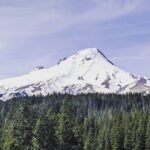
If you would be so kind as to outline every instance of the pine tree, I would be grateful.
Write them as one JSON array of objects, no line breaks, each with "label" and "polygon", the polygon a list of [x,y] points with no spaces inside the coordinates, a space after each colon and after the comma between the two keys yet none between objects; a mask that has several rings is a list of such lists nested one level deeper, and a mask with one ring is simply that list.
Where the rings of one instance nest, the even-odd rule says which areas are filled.
[{"label": "pine tree", "polygon": [[123,149],[124,135],[122,124],[122,116],[118,116],[116,117],[115,117],[111,131],[111,139],[112,149],[115,150],[122,150]]},{"label": "pine tree", "polygon": [[106,145],[105,142],[106,130],[108,130],[104,127],[106,126],[100,126],[98,137],[98,141],[97,150],[104,150]]},{"label": "pine tree", "polygon": [[150,149],[150,114],[148,114],[147,125],[146,130],[146,134],[145,141],[146,139],[145,144],[145,149],[148,150]]},{"label": "pine tree", "polygon": [[6,122],[8,123],[4,125],[2,129],[2,136],[1,143],[2,141],[1,145],[1,149],[4,150],[10,150],[12,145],[13,145],[14,141],[13,137],[12,136],[13,125],[10,120],[9,122]]},{"label": "pine tree", "polygon": [[124,146],[125,150],[131,150],[132,148],[132,119],[131,114],[129,114],[124,117],[125,118],[124,121],[124,131],[125,135],[124,140]]},{"label": "pine tree", "polygon": [[23,149],[26,150],[30,150],[32,145],[31,143],[32,139],[33,120],[34,120],[32,116],[33,116],[34,113],[32,112],[28,103],[25,103],[21,105],[14,105],[12,109],[8,115],[8,117],[5,123],[2,134],[3,138],[2,141],[3,139],[2,149],[9,150],[19,150]]},{"label": "pine tree", "polygon": [[15,123],[14,122],[13,135],[14,141],[13,145],[14,149],[21,149],[21,148],[25,150],[30,150],[32,147],[32,143],[33,131],[35,115],[33,110],[32,110],[30,106],[30,102],[26,102],[22,105],[23,106],[19,108],[21,109],[17,111]]},{"label": "pine tree", "polygon": [[77,141],[75,139],[74,132],[73,134],[74,122],[74,118],[72,106],[71,107],[69,96],[65,96],[65,98],[63,100],[61,107],[59,116],[57,132],[57,136],[59,140],[59,142],[60,146],[59,144],[60,149],[70,150],[74,148],[73,147],[77,145]]},{"label": "pine tree", "polygon": [[99,129],[98,140],[97,149],[95,150],[111,150],[112,148],[111,149],[110,137],[111,125],[111,121],[113,120],[108,121],[108,119],[104,120],[103,122],[102,119],[99,125]]},{"label": "pine tree", "polygon": [[38,150],[48,150],[55,149],[57,145],[57,140],[55,130],[56,122],[55,120],[57,119],[55,114],[51,112],[46,115],[43,115],[37,120],[36,125],[34,131],[33,148],[33,149]]},{"label": "pine tree", "polygon": [[137,124],[139,124],[136,132],[135,147],[132,149],[137,150],[145,149],[145,140],[146,126],[146,116],[144,115],[143,117],[143,114],[139,114],[139,123]]},{"label": "pine tree", "polygon": [[85,131],[84,135],[85,133],[84,138],[84,150],[89,150],[98,148],[97,147],[97,143],[98,129],[97,120],[96,122],[95,116],[90,117],[88,120],[85,120],[84,129],[85,129],[84,133]]},{"label": "pine tree", "polygon": [[82,150],[83,144],[83,125],[80,119],[77,117],[75,120],[74,129],[73,129],[75,140],[76,138],[77,144],[76,149],[81,150]]}]

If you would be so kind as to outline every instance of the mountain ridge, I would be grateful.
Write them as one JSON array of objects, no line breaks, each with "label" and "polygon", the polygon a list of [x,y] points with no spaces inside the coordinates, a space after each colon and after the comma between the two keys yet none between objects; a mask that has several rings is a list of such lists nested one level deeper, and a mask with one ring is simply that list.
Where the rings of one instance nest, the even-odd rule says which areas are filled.
[{"label": "mountain ridge", "polygon": [[150,93],[150,81],[148,78],[135,75],[122,70],[110,61],[99,49],[95,48],[89,48],[80,51],[73,55],[69,57],[60,60],[56,65],[52,67],[47,69],[40,66],[40,69],[37,69],[23,76],[6,79],[4,80],[0,80],[0,99],[5,101],[14,97],[23,96],[29,95],[29,96],[42,94],[43,95],[51,94],[56,93],[67,93],[75,95],[82,93],[121,93],[119,94],[131,92],[136,93],[134,92],[143,93]]}]

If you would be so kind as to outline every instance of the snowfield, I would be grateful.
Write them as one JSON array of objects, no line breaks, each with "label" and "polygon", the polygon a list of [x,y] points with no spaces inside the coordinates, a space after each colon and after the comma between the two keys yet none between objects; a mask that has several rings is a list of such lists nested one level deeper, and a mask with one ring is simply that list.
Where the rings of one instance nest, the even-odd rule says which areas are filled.
[{"label": "snowfield", "polygon": [[56,93],[67,93],[71,94],[90,93],[126,93],[131,92],[136,93],[134,92],[143,93],[150,93],[150,80],[147,78],[134,75],[122,70],[116,66],[104,56],[101,51],[96,48],[85,49],[80,51],[74,55],[67,58],[63,59],[57,64],[49,69],[41,68],[39,70],[35,70],[23,76],[2,80],[0,80],[0,99],[5,101],[14,97],[37,95],[41,94],[44,95]]}]

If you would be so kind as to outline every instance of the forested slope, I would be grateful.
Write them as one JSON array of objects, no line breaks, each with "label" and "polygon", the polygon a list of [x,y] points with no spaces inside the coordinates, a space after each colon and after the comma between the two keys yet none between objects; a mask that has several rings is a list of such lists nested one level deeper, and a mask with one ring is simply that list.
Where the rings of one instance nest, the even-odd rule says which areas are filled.
[{"label": "forested slope", "polygon": [[53,94],[45,97],[41,96],[37,96],[17,98],[4,102],[0,102],[0,149],[3,150],[150,150],[150,95],[144,96],[140,94],[129,94],[125,95],[109,94],[83,94],[74,96],[70,95]]}]

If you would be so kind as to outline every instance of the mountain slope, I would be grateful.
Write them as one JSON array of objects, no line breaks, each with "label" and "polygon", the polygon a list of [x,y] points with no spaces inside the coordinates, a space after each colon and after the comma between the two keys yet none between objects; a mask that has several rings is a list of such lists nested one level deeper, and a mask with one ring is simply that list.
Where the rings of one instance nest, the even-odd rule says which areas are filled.
[{"label": "mountain slope", "polygon": [[61,60],[58,64],[53,67],[46,69],[41,68],[38,70],[33,71],[26,75],[14,78],[4,80],[0,80],[0,99],[4,101],[14,97],[29,95],[36,95],[40,94],[45,95],[54,93],[68,93],[72,94],[87,93],[96,93],[94,92],[103,93],[115,93],[138,92],[150,92],[150,81],[146,78],[134,75],[129,73],[122,70],[116,66],[105,57],[98,49],[94,48],[85,49],[80,51],[74,55],[67,58]]}]

